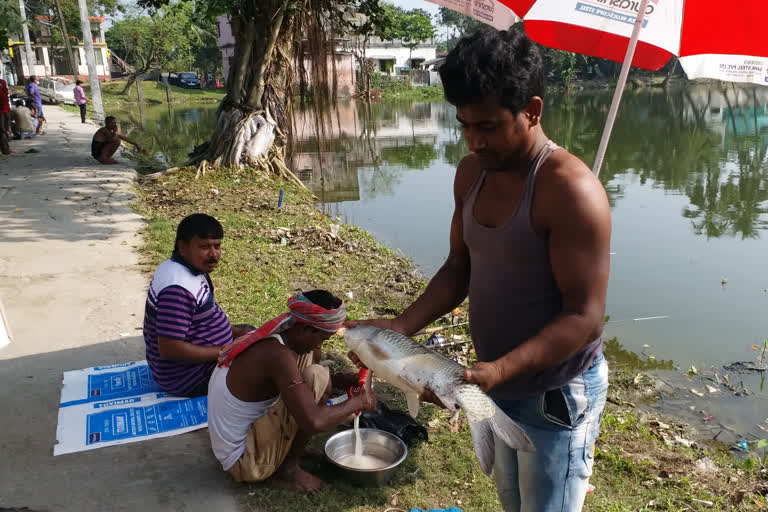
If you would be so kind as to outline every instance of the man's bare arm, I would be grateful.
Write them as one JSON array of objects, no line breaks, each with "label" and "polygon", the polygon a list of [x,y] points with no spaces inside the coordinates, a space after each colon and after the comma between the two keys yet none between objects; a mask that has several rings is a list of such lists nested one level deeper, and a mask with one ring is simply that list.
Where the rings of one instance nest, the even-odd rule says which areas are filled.
[{"label": "man's bare arm", "polygon": [[313,391],[308,384],[304,382],[298,369],[295,358],[288,349],[277,351],[270,368],[270,376],[276,384],[283,400],[288,410],[296,420],[299,429],[306,432],[319,432],[331,430],[342,423],[353,413],[363,410],[373,410],[376,406],[376,399],[372,392],[365,390],[336,406],[328,406],[316,403]]},{"label": "man's bare arm", "polygon": [[158,338],[158,351],[161,357],[165,359],[172,360],[194,362],[216,361],[222,347],[216,346],[203,346],[161,335]]},{"label": "man's bare arm", "polygon": [[554,367],[568,359],[601,334],[604,318],[610,262],[610,239],[611,231],[610,208],[604,188],[584,165],[584,171],[575,176],[570,172],[556,171],[537,192],[546,198],[545,216],[549,229],[549,246],[552,271],[563,300],[563,311],[535,336],[496,361],[489,363],[481,363],[464,374],[468,381],[477,383],[487,390],[509,379]]}]

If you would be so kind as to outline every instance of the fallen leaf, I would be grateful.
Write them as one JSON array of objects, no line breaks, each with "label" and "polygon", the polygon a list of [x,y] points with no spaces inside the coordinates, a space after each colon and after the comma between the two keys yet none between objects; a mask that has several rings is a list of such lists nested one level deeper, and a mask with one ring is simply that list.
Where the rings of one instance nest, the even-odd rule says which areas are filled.
[{"label": "fallen leaf", "polygon": [[21,208],[17,208],[16,207],[15,212],[21,212],[24,210]]},{"label": "fallen leaf", "polygon": [[719,392],[719,389],[709,385],[704,386],[706,387],[707,391],[711,394]]},{"label": "fallen leaf", "polygon": [[701,397],[702,397],[705,395],[693,388],[690,388],[689,391],[696,396]]}]

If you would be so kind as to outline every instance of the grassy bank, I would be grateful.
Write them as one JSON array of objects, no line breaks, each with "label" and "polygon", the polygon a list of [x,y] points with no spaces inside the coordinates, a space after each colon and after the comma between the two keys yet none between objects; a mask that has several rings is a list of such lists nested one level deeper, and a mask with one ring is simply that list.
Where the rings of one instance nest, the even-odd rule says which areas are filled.
[{"label": "grassy bank", "polygon": [[[334,221],[317,213],[306,191],[264,179],[252,171],[222,170],[194,180],[193,172],[185,171],[140,185],[137,210],[147,218],[143,254],[148,272],[169,255],[177,221],[190,212],[204,211],[217,217],[225,227],[224,254],[221,266],[213,275],[218,300],[234,322],[260,323],[285,310],[285,301],[297,289],[326,288],[346,299],[350,318],[397,314],[425,285],[407,260],[375,242],[371,236],[357,227],[342,225],[334,236]],[[692,439],[686,428],[669,420],[645,416],[631,405],[621,405],[633,387],[643,387],[643,379],[636,378],[638,371],[624,369],[611,375],[610,403],[604,417],[602,433],[595,450],[594,493],[588,496],[585,511],[617,512],[643,510],[762,510],[768,508],[763,493],[768,492],[768,481],[761,462],[747,463],[731,456],[720,446],[674,442],[674,438]],[[338,480],[322,457],[308,457],[306,467],[330,482],[328,490],[309,498],[260,484],[242,486],[242,499],[250,510],[284,512],[297,510],[379,512],[422,508],[458,506],[467,512],[500,510],[493,481],[482,474],[475,459],[466,423],[451,424],[447,413],[426,405],[418,418],[429,430],[430,441],[413,449],[389,486],[376,489],[358,489]],[[325,358],[332,359],[334,367],[346,366],[344,341],[334,338],[327,344]],[[376,392],[391,406],[404,406],[401,393],[378,383]],[[285,188],[285,205],[276,208],[280,188]],[[318,448],[327,436],[319,436],[314,443]],[[472,353],[463,355],[472,363]]]},{"label": "grassy bank", "polygon": [[[138,102],[136,86],[134,85],[129,93],[125,95],[121,94],[126,82],[121,80],[101,83],[102,99],[106,116],[117,110],[130,110],[135,109]],[[223,99],[224,95],[223,89],[217,90],[184,89],[179,87],[171,86],[171,100],[173,104],[218,103]],[[164,83],[153,81],[147,81],[142,83],[145,105],[167,104],[167,99],[166,87]],[[93,112],[90,101],[92,97],[90,87],[84,82],[83,89],[89,101],[88,106],[89,118]],[[72,112],[79,113],[79,107],[72,105],[58,104],[63,108]],[[10,92],[24,93],[24,87],[14,87]]]}]

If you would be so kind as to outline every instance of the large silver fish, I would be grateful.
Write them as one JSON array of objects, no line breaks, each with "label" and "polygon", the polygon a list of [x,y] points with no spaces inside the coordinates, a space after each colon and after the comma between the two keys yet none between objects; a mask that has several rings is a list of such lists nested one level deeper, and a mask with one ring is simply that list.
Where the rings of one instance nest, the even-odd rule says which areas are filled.
[{"label": "large silver fish", "polygon": [[510,447],[524,451],[535,451],[530,440],[521,427],[500,410],[492,400],[476,385],[467,383],[463,378],[464,367],[452,360],[397,332],[366,325],[344,330],[345,341],[350,350],[378,377],[402,390],[405,394],[410,414],[414,417],[418,414],[420,403],[418,398],[426,387],[432,390],[447,408],[454,410],[461,409],[467,418],[476,454],[481,468],[489,476],[494,465],[495,445],[494,433]]}]

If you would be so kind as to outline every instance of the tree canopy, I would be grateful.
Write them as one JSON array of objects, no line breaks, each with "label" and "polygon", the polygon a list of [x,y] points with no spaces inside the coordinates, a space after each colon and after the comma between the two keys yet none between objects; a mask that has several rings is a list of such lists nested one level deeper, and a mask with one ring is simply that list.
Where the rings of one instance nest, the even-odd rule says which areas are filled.
[{"label": "tree canopy", "polygon": [[196,13],[194,4],[188,0],[155,11],[150,15],[132,15],[114,23],[106,33],[107,42],[112,51],[136,68],[137,72],[144,72],[154,69],[165,71],[218,70],[220,57],[216,43],[215,29],[213,21]]},{"label": "tree canopy", "polygon": [[13,0],[0,0],[0,41],[7,41],[11,33],[16,32],[21,22],[18,10],[18,3]]}]

